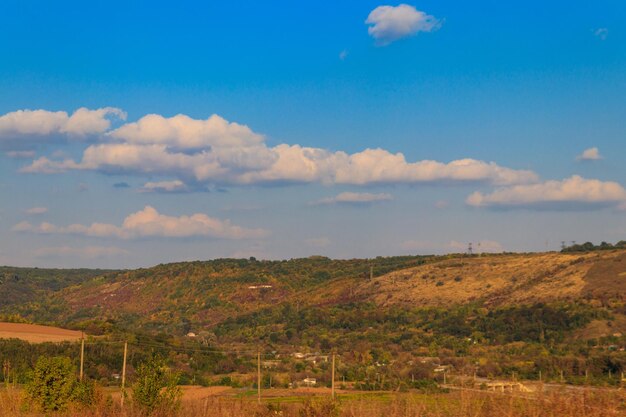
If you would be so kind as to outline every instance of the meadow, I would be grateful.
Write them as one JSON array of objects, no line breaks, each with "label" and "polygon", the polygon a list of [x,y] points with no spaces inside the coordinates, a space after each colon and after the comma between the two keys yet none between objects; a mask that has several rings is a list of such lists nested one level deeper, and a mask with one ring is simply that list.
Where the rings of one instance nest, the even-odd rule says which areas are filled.
[{"label": "meadow", "polygon": [[[380,392],[374,393],[345,393],[332,400],[328,397],[295,395],[264,398],[259,405],[254,396],[224,396],[217,389],[213,395],[200,396],[195,393],[185,396],[179,409],[175,412],[155,411],[152,416],[219,417],[268,417],[272,416],[295,417],[468,417],[593,417],[618,416],[626,414],[626,397],[622,390],[581,390],[576,393],[558,391],[530,396],[505,393],[495,393],[472,390],[433,394]],[[96,402],[90,406],[49,414],[72,417],[84,416],[89,417],[137,417],[145,415],[130,402],[122,409],[109,393],[101,392]],[[0,417],[35,417],[43,414],[28,410],[28,405],[20,389],[8,387],[0,390]]]}]

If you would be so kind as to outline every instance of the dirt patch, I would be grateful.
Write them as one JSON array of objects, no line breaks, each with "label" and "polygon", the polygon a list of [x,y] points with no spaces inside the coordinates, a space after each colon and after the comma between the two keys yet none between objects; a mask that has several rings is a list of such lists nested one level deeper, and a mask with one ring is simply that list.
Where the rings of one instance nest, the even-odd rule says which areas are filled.
[{"label": "dirt patch", "polygon": [[612,252],[611,256],[594,263],[584,278],[586,284],[582,291],[586,294],[591,294],[596,297],[611,297],[624,298],[626,295],[626,252],[621,251],[619,252]]},{"label": "dirt patch", "polygon": [[0,322],[0,338],[8,339],[13,338],[27,341],[31,343],[55,342],[74,341],[78,341],[83,337],[83,333],[79,331],[70,330],[54,327],[29,324]]}]

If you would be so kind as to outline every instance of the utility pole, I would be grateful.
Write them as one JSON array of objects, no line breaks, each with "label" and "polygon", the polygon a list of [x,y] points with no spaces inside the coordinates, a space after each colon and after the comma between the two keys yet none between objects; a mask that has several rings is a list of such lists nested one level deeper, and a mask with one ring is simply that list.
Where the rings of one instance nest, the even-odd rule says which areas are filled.
[{"label": "utility pole", "polygon": [[257,401],[259,405],[261,402],[261,374],[260,351],[259,349],[257,356]]},{"label": "utility pole", "polygon": [[335,353],[333,353],[332,356],[332,363],[331,382],[331,395],[333,399],[335,396]]},{"label": "utility pole", "polygon": [[124,346],[123,366],[122,371],[121,392],[121,398],[120,403],[122,408],[124,407],[125,389],[126,370],[127,356],[127,341],[126,343],[125,341]]},{"label": "utility pole", "polygon": [[370,265],[370,276],[369,274],[370,281],[373,280],[373,265]]},{"label": "utility pole", "polygon": [[81,343],[80,362],[80,369],[79,380],[81,381],[83,380],[84,368],[84,345],[85,343],[84,338],[84,334],[83,332],[83,336],[81,339]]}]

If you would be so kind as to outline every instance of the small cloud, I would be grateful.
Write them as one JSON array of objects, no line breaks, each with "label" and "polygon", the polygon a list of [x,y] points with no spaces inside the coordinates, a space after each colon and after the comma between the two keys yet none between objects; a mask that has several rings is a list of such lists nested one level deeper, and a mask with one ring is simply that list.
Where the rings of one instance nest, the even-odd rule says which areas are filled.
[{"label": "small cloud", "polygon": [[120,182],[113,184],[113,187],[116,188],[128,188],[131,186],[128,183],[124,182]]},{"label": "small cloud", "polygon": [[384,193],[376,194],[370,193],[343,192],[334,197],[325,198],[311,203],[313,205],[322,205],[343,204],[364,205],[368,205],[377,202],[393,200],[392,195]]},{"label": "small cloud", "polygon": [[346,59],[348,55],[348,51],[344,49],[339,54],[339,59],[343,61],[344,60]]},{"label": "small cloud", "polygon": [[79,183],[78,187],[77,188],[78,192],[85,192],[89,190],[89,188],[87,184],[85,183]]},{"label": "small cloud", "polygon": [[593,161],[602,159],[602,157],[597,147],[593,147],[583,151],[576,159],[579,161]]},{"label": "small cloud", "polygon": [[594,35],[594,36],[603,41],[607,39],[609,32],[608,28],[598,28],[593,31]]},{"label": "small cloud", "polygon": [[431,32],[437,29],[441,26],[442,22],[433,16],[418,10],[413,6],[405,4],[401,4],[397,6],[382,5],[376,8],[370,13],[365,23],[369,25],[368,32],[380,45],[384,46],[402,38],[414,35],[420,32]]},{"label": "small cloud", "polygon": [[30,140],[37,136],[62,135],[77,137],[105,133],[111,126],[111,117],[115,117],[121,120],[126,120],[126,113],[117,108],[108,107],[92,110],[83,107],[78,109],[71,115],[64,111],[30,110],[20,110],[4,114],[0,118],[0,139],[23,137]]},{"label": "small cloud", "polygon": [[331,243],[330,239],[326,237],[320,237],[318,238],[314,238],[306,239],[305,242],[307,245],[318,248],[328,247]]},{"label": "small cloud", "polygon": [[28,151],[9,151],[5,153],[5,155],[11,158],[18,159],[27,159],[35,157],[36,154],[35,151],[30,150]]},{"label": "small cloud", "polygon": [[562,181],[552,180],[537,184],[502,187],[488,194],[477,192],[473,193],[465,200],[469,206],[509,209],[520,208],[569,210],[611,207],[619,208],[626,203],[626,190],[617,182],[588,179],[575,175]]},{"label": "small cloud", "polygon": [[436,202],[435,202],[434,206],[439,209],[444,209],[448,207],[449,206],[449,202],[444,200],[440,200]]},{"label": "small cloud", "polygon": [[32,208],[25,210],[26,214],[33,215],[39,215],[44,214],[49,210],[45,207],[32,207]]},{"label": "small cloud", "polygon": [[147,192],[170,193],[178,193],[185,192],[189,191],[188,187],[180,180],[175,180],[171,181],[151,182],[145,184],[140,190],[140,192]]}]

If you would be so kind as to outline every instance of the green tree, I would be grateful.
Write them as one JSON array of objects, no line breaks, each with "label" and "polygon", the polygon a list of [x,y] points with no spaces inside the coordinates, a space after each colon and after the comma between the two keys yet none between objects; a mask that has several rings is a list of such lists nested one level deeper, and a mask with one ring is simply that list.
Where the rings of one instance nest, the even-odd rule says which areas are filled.
[{"label": "green tree", "polygon": [[47,357],[43,356],[38,359],[35,367],[32,380],[27,384],[27,393],[29,397],[33,402],[35,406],[45,412],[64,410],[73,399],[76,383],[75,368],[72,364],[70,359],[66,357]]},{"label": "green tree", "polygon": [[153,355],[138,367],[136,375],[136,381],[133,385],[133,400],[145,414],[151,414],[157,411],[166,412],[172,412],[179,408],[182,394],[180,389],[177,385],[179,379],[177,375],[169,371],[163,359]]}]

